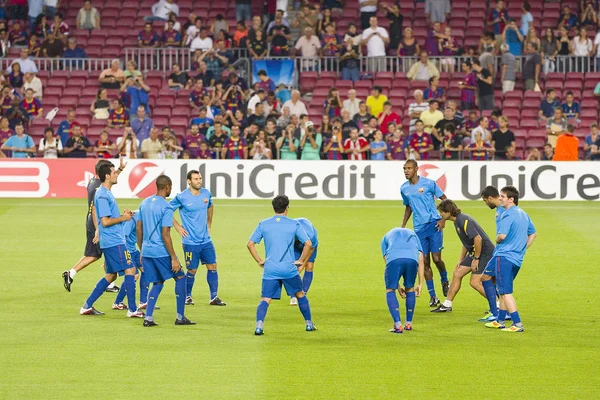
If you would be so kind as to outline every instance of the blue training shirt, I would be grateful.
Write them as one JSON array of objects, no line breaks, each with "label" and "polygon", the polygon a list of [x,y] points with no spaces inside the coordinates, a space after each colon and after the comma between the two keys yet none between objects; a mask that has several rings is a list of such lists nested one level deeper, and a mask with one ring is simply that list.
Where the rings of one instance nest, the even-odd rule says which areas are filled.
[{"label": "blue training shirt", "polygon": [[298,269],[294,264],[295,260],[294,249],[294,243],[296,239],[304,244],[309,238],[302,226],[299,222],[282,215],[276,215],[260,222],[251,236],[250,241],[259,244],[264,237],[265,244],[265,262],[264,266],[263,279],[287,279],[295,277],[298,273]]},{"label": "blue training shirt", "polygon": [[[306,218],[301,217],[294,220],[298,221],[304,230],[311,241],[314,248],[318,245],[318,234],[316,229],[312,223]],[[299,241],[295,243],[297,248],[302,248],[303,244],[302,245]]]},{"label": "blue training shirt", "polygon": [[143,225],[143,240],[141,252],[143,257],[156,258],[169,257],[169,254],[162,239],[162,227],[173,227],[173,219],[174,209],[163,197],[154,195],[144,200],[141,204],[139,209],[140,219]]},{"label": "blue training shirt", "polygon": [[506,211],[507,210],[502,207],[498,206],[497,208],[496,206],[495,222],[496,220],[496,234],[497,236],[499,232],[498,230],[500,222],[500,220],[502,216]]},{"label": "blue training shirt", "polygon": [[401,186],[401,194],[404,206],[410,206],[413,214],[413,222],[414,230],[418,231],[425,225],[431,222],[436,222],[441,219],[436,207],[435,199],[444,195],[444,193],[434,180],[419,176],[417,184],[412,184],[408,181]]},{"label": "blue training shirt", "polygon": [[503,213],[498,226],[498,234],[502,234],[506,235],[505,239],[497,245],[494,252],[494,256],[503,257],[507,259],[514,264],[521,266],[526,252],[526,245],[528,236],[536,232],[535,228],[531,221],[530,217],[521,209],[517,206],[512,206]]},{"label": "blue training shirt", "polygon": [[182,238],[182,243],[188,245],[200,245],[205,243],[211,241],[210,235],[208,231],[207,216],[208,209],[212,207],[212,195],[207,189],[201,188],[200,193],[196,196],[192,194],[189,188],[178,194],[171,200],[170,204],[175,210],[179,209],[183,228],[189,233],[188,238]]},{"label": "blue training shirt", "polygon": [[139,210],[136,210],[131,220],[122,223],[123,234],[125,238],[125,243],[129,252],[133,252],[137,251],[137,234],[136,225],[139,218]]},{"label": "blue training shirt", "polygon": [[419,252],[423,252],[420,241],[417,236],[412,230],[405,228],[392,228],[383,238],[381,242],[381,248],[382,254],[386,259],[386,264],[396,259],[403,258],[411,259],[418,262],[419,258]]},{"label": "blue training shirt", "polygon": [[112,192],[101,185],[96,191],[94,198],[94,204],[98,221],[99,239],[100,248],[104,249],[125,244],[125,240],[122,229],[121,223],[106,227],[102,226],[101,219],[104,217],[117,218],[121,216],[116,201]]}]

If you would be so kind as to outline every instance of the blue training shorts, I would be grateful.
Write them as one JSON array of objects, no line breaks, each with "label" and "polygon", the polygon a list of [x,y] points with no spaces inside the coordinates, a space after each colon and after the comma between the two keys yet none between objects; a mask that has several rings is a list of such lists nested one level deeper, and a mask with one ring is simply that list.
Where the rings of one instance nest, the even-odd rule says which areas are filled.
[{"label": "blue training shorts", "polygon": [[420,241],[422,248],[424,257],[430,253],[438,253],[442,251],[443,247],[443,230],[439,231],[436,225],[438,221],[434,221],[428,223],[423,226],[417,231],[415,232]]},{"label": "blue training shorts", "polygon": [[499,295],[512,294],[513,292],[513,283],[520,270],[520,266],[513,263],[504,257],[500,257],[496,256],[491,259],[490,263],[494,262],[496,266],[496,287]]},{"label": "blue training shorts", "polygon": [[262,288],[261,297],[264,298],[276,299],[277,300],[281,298],[281,294],[282,284],[285,288],[286,292],[289,296],[293,296],[297,293],[303,291],[302,281],[299,274],[292,278],[284,279],[262,279]]},{"label": "blue training shorts", "polygon": [[[316,259],[318,250],[318,243],[317,246],[314,247],[312,255],[311,255],[307,261],[310,262],[314,263]],[[295,260],[298,260],[301,256],[303,248],[296,248],[295,246],[294,250],[295,256]]]},{"label": "blue training shorts", "polygon": [[[138,250],[134,250],[136,251],[129,251],[133,265],[136,269],[136,274],[139,273],[139,269],[141,266],[140,258],[140,254]],[[121,276],[125,275],[123,271],[119,271],[117,275]]]},{"label": "blue training shorts", "polygon": [[111,274],[115,274],[126,270],[130,268],[135,268],[130,254],[125,244],[123,244],[103,249],[102,249],[105,259],[106,273]]},{"label": "blue training shorts", "polygon": [[182,268],[176,273],[171,270],[171,256],[166,257],[155,258],[143,257],[143,264],[145,279],[150,283],[155,283],[167,281],[168,279],[186,276]]},{"label": "blue training shorts", "polygon": [[210,241],[200,245],[189,245],[183,244],[183,252],[184,250],[186,268],[189,270],[197,269],[200,263],[203,265],[210,264],[216,264],[216,252],[212,241]]},{"label": "blue training shorts", "polygon": [[397,290],[399,286],[399,281],[402,276],[405,289],[409,289],[414,287],[418,269],[418,263],[416,260],[405,258],[398,258],[388,262],[386,266],[384,276],[386,289],[392,289]]}]

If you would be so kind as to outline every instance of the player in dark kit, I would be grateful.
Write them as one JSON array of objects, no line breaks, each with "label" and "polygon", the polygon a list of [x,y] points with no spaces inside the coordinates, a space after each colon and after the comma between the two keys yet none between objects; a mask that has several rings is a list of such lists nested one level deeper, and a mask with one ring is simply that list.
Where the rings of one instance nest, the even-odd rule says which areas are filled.
[{"label": "player in dark kit", "polygon": [[444,220],[453,222],[459,238],[462,244],[461,253],[459,259],[461,260],[454,271],[447,298],[440,306],[431,312],[447,312],[452,311],[452,303],[461,286],[462,279],[470,272],[472,273],[470,281],[470,285],[486,299],[486,295],[481,280],[482,274],[492,256],[494,250],[494,246],[488,236],[478,223],[470,216],[461,212],[457,205],[451,200],[446,199],[439,203],[437,208]]},{"label": "player in dark kit", "polygon": [[[95,170],[95,176],[89,181],[87,186],[88,202],[88,211],[86,221],[86,244],[84,254],[72,269],[62,273],[63,283],[66,290],[70,292],[72,282],[76,274],[102,257],[102,250],[100,249],[98,231],[98,222],[95,215],[94,197],[97,190],[102,184],[98,176],[99,168],[103,165],[108,164],[112,165],[111,162],[105,159],[101,159],[96,163]],[[117,177],[124,169],[126,165],[122,157],[117,172]],[[120,288],[112,283],[107,289],[108,292],[118,292]]]}]

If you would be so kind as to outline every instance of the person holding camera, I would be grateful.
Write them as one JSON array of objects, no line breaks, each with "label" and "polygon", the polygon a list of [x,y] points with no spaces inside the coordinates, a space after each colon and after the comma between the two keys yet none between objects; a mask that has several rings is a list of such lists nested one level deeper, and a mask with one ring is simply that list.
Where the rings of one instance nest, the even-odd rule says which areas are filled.
[{"label": "person holding camera", "polygon": [[322,137],[321,133],[315,133],[315,127],[313,121],[307,121],[304,127],[304,133],[301,138],[300,142],[301,154],[301,160],[320,160],[320,150],[322,143]]},{"label": "person holding camera", "polygon": [[300,141],[294,137],[294,133],[295,129],[294,125],[290,124],[282,132],[276,143],[276,147],[279,152],[279,159],[284,160],[297,160],[297,148],[299,147]]},{"label": "person holding camera", "polygon": [[272,159],[272,154],[271,150],[266,142],[266,135],[264,131],[260,131],[256,140],[253,145],[252,149],[250,152],[250,157],[255,160],[263,160]]},{"label": "person holding camera", "polygon": [[139,146],[140,142],[134,133],[132,127],[126,127],[122,137],[117,138],[116,145],[119,153],[122,158],[127,159],[137,159],[137,150]]},{"label": "person holding camera", "polygon": [[326,139],[325,144],[323,148],[323,152],[326,159],[331,160],[342,160],[343,149],[341,124],[339,120],[334,122],[332,136]]},{"label": "person holding camera", "polygon": [[88,138],[82,135],[82,130],[81,125],[77,124],[72,127],[72,136],[68,140],[62,152],[71,158],[87,158],[87,153],[93,151],[93,148],[88,139]]}]

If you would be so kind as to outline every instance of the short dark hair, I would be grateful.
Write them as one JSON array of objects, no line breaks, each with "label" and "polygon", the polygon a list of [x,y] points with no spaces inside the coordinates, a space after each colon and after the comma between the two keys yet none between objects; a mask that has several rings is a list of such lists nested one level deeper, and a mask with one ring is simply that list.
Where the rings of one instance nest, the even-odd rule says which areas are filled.
[{"label": "short dark hair", "polygon": [[566,128],[566,129],[569,133],[573,133],[575,128],[573,124],[568,124]]},{"label": "short dark hair", "polygon": [[531,9],[531,7],[529,3],[525,2],[523,5],[523,9],[525,9],[525,11],[529,12]]},{"label": "short dark hair", "polygon": [[477,59],[475,59],[472,61],[472,65],[476,65],[481,66],[481,62]]},{"label": "short dark hair", "polygon": [[102,164],[98,169],[98,175],[101,182],[104,183],[107,175],[111,175],[112,171],[111,170],[115,167],[109,162]]},{"label": "short dark hair", "polygon": [[275,212],[275,213],[280,214],[284,212],[288,208],[289,204],[289,198],[285,195],[277,195],[272,201],[272,205]]},{"label": "short dark hair", "polygon": [[414,168],[418,168],[418,164],[416,160],[412,159],[408,159],[410,160],[406,160],[405,164],[412,164]]},{"label": "short dark hair", "polygon": [[158,176],[158,178],[156,180],[156,184],[157,190],[163,190],[168,186],[172,184],[172,183],[171,179],[167,176],[163,174],[163,175]]},{"label": "short dark hair", "polygon": [[417,119],[415,122],[415,126],[417,123],[423,123],[421,124],[425,123],[420,119]]},{"label": "short dark hair", "polygon": [[200,174],[199,171],[195,170],[190,170],[187,174],[187,180],[191,180],[193,175],[196,174]]},{"label": "short dark hair", "polygon": [[100,167],[105,164],[109,164],[111,165],[113,164],[109,161],[105,159],[101,159],[99,160],[98,160],[95,166],[95,171],[96,175],[100,176]]},{"label": "short dark hair", "polygon": [[493,186],[486,186],[481,193],[481,197],[483,198],[487,198],[491,197],[494,198],[498,198],[499,196],[499,192],[497,188]]},{"label": "short dark hair", "polygon": [[548,95],[556,91],[552,88],[548,88],[546,91],[546,95]]},{"label": "short dark hair", "polygon": [[573,92],[572,91],[568,91],[566,94],[566,96],[572,95],[573,97]]},{"label": "short dark hair", "polygon": [[384,106],[392,106],[392,103],[389,101],[385,101],[384,104]]},{"label": "short dark hair", "polygon": [[55,12],[55,17],[59,17],[62,21],[64,18],[64,17],[62,13],[61,12],[57,12],[56,14]]},{"label": "short dark hair", "polygon": [[451,132],[453,134],[455,133],[456,129],[455,125],[453,123],[449,123],[444,126],[444,130],[447,131]]},{"label": "short dark hair", "polygon": [[263,69],[262,69],[258,71],[257,75],[262,76],[260,75],[264,76],[267,76],[267,72]]},{"label": "short dark hair", "polygon": [[438,211],[443,212],[449,213],[453,217],[457,217],[461,212],[460,207],[459,209],[455,202],[449,199],[445,199],[440,202],[437,207]]},{"label": "short dark hair", "polygon": [[372,90],[376,90],[381,93],[382,92],[382,88],[379,86],[376,85],[372,87]]},{"label": "short dark hair", "polygon": [[45,127],[44,134],[48,132],[52,132],[50,133],[54,134],[54,129],[51,127],[47,127],[46,129]]},{"label": "short dark hair", "polygon": [[519,192],[518,191],[514,186],[509,185],[504,187],[500,191],[505,194],[507,198],[513,198],[514,204],[518,205],[519,196]]}]

